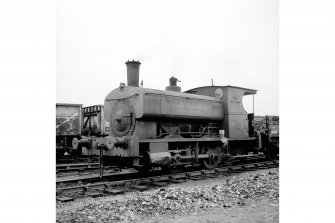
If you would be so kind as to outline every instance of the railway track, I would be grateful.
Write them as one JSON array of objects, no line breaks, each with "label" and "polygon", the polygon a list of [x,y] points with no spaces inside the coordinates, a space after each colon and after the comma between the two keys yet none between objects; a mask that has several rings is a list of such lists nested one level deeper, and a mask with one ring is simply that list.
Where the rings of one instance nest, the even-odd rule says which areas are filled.
[{"label": "railway track", "polygon": [[93,163],[76,163],[58,164],[56,166],[56,173],[66,172],[79,171],[90,170],[94,170],[99,169],[99,163],[97,162]]},{"label": "railway track", "polygon": [[65,156],[61,158],[58,158],[56,161],[57,165],[60,164],[84,163],[88,163],[99,162],[99,156]]},{"label": "railway track", "polygon": [[99,157],[97,156],[72,156],[68,157],[63,157],[59,159],[56,160],[56,174],[66,173],[73,172],[77,172],[90,171],[99,169]]},{"label": "railway track", "polygon": [[233,164],[211,170],[205,170],[197,168],[190,169],[180,173],[174,174],[166,174],[162,171],[150,171],[145,175],[137,173],[105,174],[103,178],[100,178],[98,174],[94,174],[89,176],[75,177],[77,178],[71,177],[61,179],[57,179],[56,183],[57,187],[56,192],[56,199],[63,202],[72,201],[75,199],[85,197],[97,197],[101,196],[122,194],[126,192],[134,190],[141,191],[147,190],[154,187],[160,187],[175,183],[181,183],[188,180],[200,180],[210,178],[215,178],[221,175],[226,174],[265,168],[273,168],[278,167],[280,161],[259,161],[257,162],[253,162],[241,164]]}]

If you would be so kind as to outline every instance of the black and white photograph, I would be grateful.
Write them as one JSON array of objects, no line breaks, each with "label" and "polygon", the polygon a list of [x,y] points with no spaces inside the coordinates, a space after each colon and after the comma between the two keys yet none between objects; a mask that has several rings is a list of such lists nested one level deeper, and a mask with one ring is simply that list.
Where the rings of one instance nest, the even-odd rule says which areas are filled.
[{"label": "black and white photograph", "polygon": [[56,222],[279,222],[279,131],[278,34],[278,0],[244,1],[78,1],[58,0],[57,5],[56,142]]},{"label": "black and white photograph", "polygon": [[333,112],[335,108],[333,101],[335,46],[335,15],[328,2],[272,0],[170,0],[125,0],[61,0],[51,1],[35,0],[25,1],[15,0],[0,3],[0,34],[1,144],[2,153],[0,194],[1,222],[56,222],[61,223],[84,222],[185,223],[290,222],[332,222],[335,177],[334,172]]}]

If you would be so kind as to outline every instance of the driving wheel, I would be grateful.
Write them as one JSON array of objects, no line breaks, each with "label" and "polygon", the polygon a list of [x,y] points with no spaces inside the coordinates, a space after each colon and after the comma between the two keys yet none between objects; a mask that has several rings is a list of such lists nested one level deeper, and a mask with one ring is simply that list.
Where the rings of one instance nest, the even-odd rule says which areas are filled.
[{"label": "driving wheel", "polygon": [[205,159],[204,158],[201,162],[204,167],[208,169],[212,169],[216,168],[219,164],[221,162],[222,158],[219,153],[219,146],[217,146],[213,148],[207,147],[209,146],[203,146],[201,150],[201,154],[209,154],[209,157]]}]

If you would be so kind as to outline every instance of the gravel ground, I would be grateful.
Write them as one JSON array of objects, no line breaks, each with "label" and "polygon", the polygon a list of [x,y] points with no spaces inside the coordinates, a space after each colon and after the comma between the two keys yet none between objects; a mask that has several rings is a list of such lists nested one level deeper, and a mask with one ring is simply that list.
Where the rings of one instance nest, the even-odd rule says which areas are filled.
[{"label": "gravel ground", "polygon": [[189,181],[179,184],[169,185],[168,187],[141,192],[132,192],[124,195],[110,196],[99,198],[87,198],[75,200],[74,202],[66,203],[57,202],[57,222],[139,222],[143,223],[150,222],[279,222],[279,170],[276,168],[248,172],[199,181]]}]

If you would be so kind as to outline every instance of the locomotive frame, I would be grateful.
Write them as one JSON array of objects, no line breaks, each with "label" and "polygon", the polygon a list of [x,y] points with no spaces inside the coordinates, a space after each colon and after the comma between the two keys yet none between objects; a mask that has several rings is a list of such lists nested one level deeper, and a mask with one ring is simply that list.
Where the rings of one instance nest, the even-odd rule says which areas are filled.
[{"label": "locomotive frame", "polygon": [[[121,83],[119,88],[115,89],[106,96],[104,106],[104,115],[110,123],[110,135],[106,137],[96,138],[90,143],[94,149],[101,150],[104,157],[110,157],[112,162],[117,162],[139,169],[154,167],[170,168],[201,163],[205,168],[212,169],[224,160],[231,158],[237,158],[253,156],[262,153],[266,154],[268,158],[272,159],[277,155],[270,143],[269,134],[255,134],[250,125],[253,120],[253,114],[247,114],[243,107],[242,101],[243,95],[255,95],[257,90],[232,86],[205,86],[189,90],[183,93],[180,92],[180,87],[176,86],[176,81],[171,81],[166,91],[139,87],[139,67],[141,63],[137,61],[126,61],[127,69],[128,85]],[[81,146],[85,144],[85,140],[75,141],[76,146]],[[279,136],[278,138],[278,153],[279,151]]]}]

